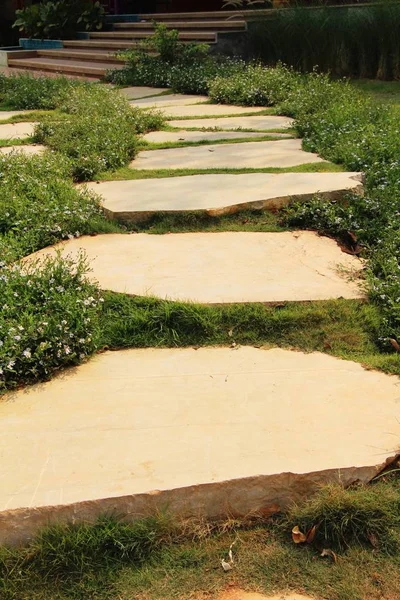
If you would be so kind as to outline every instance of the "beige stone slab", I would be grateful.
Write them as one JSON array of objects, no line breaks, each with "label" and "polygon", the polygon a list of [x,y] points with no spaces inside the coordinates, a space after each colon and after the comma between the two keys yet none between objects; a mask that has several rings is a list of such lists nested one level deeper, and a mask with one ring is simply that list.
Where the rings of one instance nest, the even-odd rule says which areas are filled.
[{"label": "beige stone slab", "polygon": [[14,146],[0,147],[0,154],[5,154],[7,155],[13,153],[18,152],[22,153],[26,155],[35,155],[42,154],[46,150],[45,146],[37,144],[38,145],[18,145]]},{"label": "beige stone slab", "polygon": [[7,120],[12,117],[26,114],[33,111],[21,110],[16,110],[14,111],[0,111],[0,122],[3,121]]},{"label": "beige stone slab", "polygon": [[124,95],[130,100],[138,99],[148,97],[152,97],[158,94],[164,93],[169,90],[166,88],[155,88],[144,86],[134,86],[132,87],[122,88],[118,91]]},{"label": "beige stone slab", "polygon": [[4,124],[0,124],[0,139],[4,140],[13,139],[22,139],[30,136],[33,134],[36,123],[30,122],[17,122],[19,123]]},{"label": "beige stone slab", "polygon": [[138,222],[146,219],[153,214],[159,212],[204,211],[213,216],[235,212],[242,209],[279,209],[294,198],[305,201],[318,194],[332,200],[339,198],[349,191],[358,192],[362,191],[361,173],[336,173],[282,173],[268,174],[264,173],[244,174],[222,174],[200,175],[154,179],[94,182],[87,184],[89,188],[102,196],[102,203],[109,216],[123,221]]},{"label": "beige stone slab", "polygon": [[[265,133],[222,131],[191,131],[181,130],[179,131],[157,131],[151,132],[143,136],[143,140],[154,143],[183,142],[191,143],[201,141],[227,140],[253,138],[254,137],[262,137],[266,135]],[[278,136],[286,136],[286,134],[275,134]]]},{"label": "beige stone slab", "polygon": [[[140,108],[162,108],[174,106],[178,106],[195,105],[206,102],[208,101],[208,97],[204,96],[180,94],[171,94],[152,97],[147,97],[130,102],[131,106],[136,106]],[[202,114],[201,110],[195,114],[201,115]]]},{"label": "beige stone slab", "polygon": [[270,115],[255,115],[251,116],[221,117],[220,118],[198,119],[173,120],[167,121],[171,127],[183,128],[181,127],[203,129],[216,128],[222,130],[231,130],[246,129],[263,131],[273,129],[285,129],[292,126],[293,122],[292,118]]},{"label": "beige stone slab", "polygon": [[[65,255],[76,256],[83,248],[91,262],[91,277],[99,282],[101,289],[143,296],[153,296],[175,300],[188,300],[204,303],[262,302],[319,300],[342,297],[347,298],[358,298],[362,296],[358,283],[354,279],[354,273],[362,267],[358,258],[342,252],[334,240],[321,237],[312,232],[298,232],[264,233],[230,232],[159,235],[137,234],[133,235],[117,234],[90,236],[74,239],[34,254],[32,257],[54,255],[58,249]],[[343,274],[343,270],[352,271],[353,281]]]},{"label": "beige stone slab", "polygon": [[220,144],[144,151],[140,152],[135,160],[130,163],[130,167],[134,169],[206,169],[229,168],[235,169],[276,167],[280,168],[297,166],[301,164],[327,162],[315,154],[302,150],[300,139],[283,139],[285,140],[251,142],[236,144]]},{"label": "beige stone slab", "polygon": [[[261,349],[242,347],[235,349],[214,347],[194,349],[135,349],[101,354],[80,367],[67,371],[49,382],[7,395],[0,404],[0,454],[2,481],[0,488],[0,510],[65,505],[72,503],[129,495],[147,494],[155,490],[177,490],[195,485],[223,490],[222,482],[236,482],[236,492],[231,494],[231,506],[245,506],[253,493],[252,486],[240,485],[241,478],[274,476],[276,480],[257,480],[266,504],[290,501],[288,473],[303,474],[303,485],[293,492],[293,498],[306,493],[321,481],[327,471],[341,469],[345,481],[347,468],[364,479],[366,467],[371,474],[397,452],[400,437],[399,406],[400,397],[399,378],[378,372],[364,370],[360,364],[317,353],[306,354],[282,349]],[[201,502],[201,488],[197,488],[197,503]]]},{"label": "beige stone slab", "polygon": [[207,104],[196,105],[182,105],[166,107],[165,112],[168,116],[188,118],[195,117],[206,117],[215,116],[236,115],[252,113],[259,113],[265,110],[266,107],[253,107],[229,105]]}]

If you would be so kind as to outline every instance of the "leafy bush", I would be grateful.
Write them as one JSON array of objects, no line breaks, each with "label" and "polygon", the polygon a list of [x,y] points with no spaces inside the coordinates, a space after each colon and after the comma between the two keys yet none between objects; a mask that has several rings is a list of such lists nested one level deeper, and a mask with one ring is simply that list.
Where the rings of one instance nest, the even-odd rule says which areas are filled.
[{"label": "leafy bush", "polygon": [[323,71],[329,71],[339,76],[344,75],[387,79],[400,77],[400,6],[398,2],[383,1],[369,5],[345,7],[331,7],[324,5],[313,8],[296,6],[276,11],[251,23],[249,29],[251,52],[254,57],[272,65],[280,61],[302,71],[312,71],[316,65]]},{"label": "leafy bush", "polygon": [[50,153],[40,157],[27,157],[19,153],[0,157],[0,248],[6,250],[10,260],[21,257],[60,240],[103,229],[107,226],[96,196],[90,192],[76,189],[69,178],[71,166],[68,160]]},{"label": "leafy bush", "polygon": [[43,121],[35,128],[35,139],[68,157],[72,165],[73,175],[76,180],[90,180],[99,172],[109,169],[115,169],[128,163],[135,156],[137,145],[137,139],[136,132],[145,130],[147,124],[153,126],[159,123],[160,117],[156,117],[156,122],[152,121],[153,115],[145,116],[141,119],[138,112],[134,112],[125,98],[116,91],[99,86],[87,84],[72,89],[60,104],[60,110],[70,115],[70,119],[59,121]]},{"label": "leafy bush", "polygon": [[63,77],[37,77],[27,73],[22,73],[17,75],[5,76],[0,73],[0,102],[9,108],[25,110],[26,109],[55,109],[59,104],[63,96],[68,94],[70,90],[81,85],[81,82]]},{"label": "leafy bush", "polygon": [[287,517],[287,523],[292,527],[298,525],[302,531],[307,531],[316,526],[316,542],[325,547],[344,550],[350,545],[365,545],[379,547],[384,551],[395,552],[399,549],[400,535],[400,491],[391,485],[381,483],[370,486],[365,486],[354,489],[345,489],[339,485],[331,485],[323,487],[311,498],[305,502],[290,508]]},{"label": "leafy bush", "polygon": [[70,259],[48,259],[40,268],[34,263],[25,266],[0,264],[0,295],[2,303],[2,309],[0,313],[0,393],[24,383],[47,379],[53,372],[61,367],[80,362],[95,350],[98,334],[98,312],[97,308],[100,298],[97,288],[88,282],[85,277],[87,266],[83,257],[75,264]]},{"label": "leafy bush", "polygon": [[54,1],[41,2],[16,11],[17,18],[13,26],[17,28],[26,35],[31,38],[46,39],[58,39],[74,37],[77,31],[83,30],[88,31],[102,28],[105,17],[105,10],[99,1],[93,2],[89,0],[58,0]]}]

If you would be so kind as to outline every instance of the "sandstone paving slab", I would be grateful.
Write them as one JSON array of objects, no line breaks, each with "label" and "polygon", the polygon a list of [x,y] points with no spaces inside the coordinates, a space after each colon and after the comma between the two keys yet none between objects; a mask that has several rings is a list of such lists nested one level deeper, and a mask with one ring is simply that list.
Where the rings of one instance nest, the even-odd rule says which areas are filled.
[{"label": "sandstone paving slab", "polygon": [[[200,104],[208,101],[208,97],[204,96],[180,94],[169,94],[165,95],[152,97],[147,97],[130,102],[131,106],[136,106],[140,108],[163,108],[173,106],[182,106]],[[202,114],[201,110],[195,114]]]},{"label": "sandstone paving slab", "polygon": [[34,130],[36,123],[32,122],[17,122],[19,123],[0,124],[0,139],[4,140],[13,139],[22,139],[31,136],[34,132]]},{"label": "sandstone paving slab", "polygon": [[[143,138],[146,141],[156,143],[181,142],[189,142],[187,143],[202,141],[229,140],[245,139],[247,138],[262,137],[266,135],[265,133],[248,132],[218,131],[191,131],[181,130],[179,131],[155,131],[144,135]],[[277,136],[282,135],[286,136],[287,134],[277,134]]]},{"label": "sandstone paving slab", "polygon": [[209,104],[193,104],[191,105],[176,105],[164,108],[164,112],[169,116],[174,117],[188,118],[195,117],[204,117],[238,115],[252,113],[259,113],[266,110],[266,107],[252,107],[231,105]]},{"label": "sandstone paving slab", "polygon": [[26,155],[35,155],[42,154],[46,150],[45,146],[37,144],[38,145],[18,145],[14,146],[0,147],[0,154],[9,154],[13,153],[18,152],[22,153]]},{"label": "sandstone paving slab", "polygon": [[14,111],[0,111],[0,122],[3,121],[7,120],[12,117],[26,114],[33,111],[21,110],[16,110]]},{"label": "sandstone paving slab", "polygon": [[135,349],[99,354],[87,363],[64,372],[51,381],[7,394],[0,403],[2,484],[0,488],[0,542],[20,541],[53,519],[93,520],[98,514],[111,512],[140,516],[163,507],[179,515],[215,516],[244,514],[269,507],[273,510],[303,498],[328,481],[341,481],[345,485],[355,481],[367,482],[396,454],[400,435],[398,377],[363,369],[360,364],[319,353],[304,353],[280,349],[207,347],[195,349]]},{"label": "sandstone paving slab", "polygon": [[34,258],[55,255],[59,249],[63,255],[77,256],[83,249],[86,253],[92,270],[89,275],[98,282],[102,289],[142,296],[153,296],[175,300],[187,300],[210,304],[220,303],[324,300],[332,298],[361,298],[363,294],[355,277],[363,264],[358,258],[342,252],[334,240],[321,237],[311,231],[295,232],[265,233],[232,232],[171,234],[167,235],[135,234],[109,234],[70,240],[30,255]]},{"label": "sandstone paving slab", "polygon": [[273,141],[258,141],[235,144],[222,144],[172,148],[157,150],[149,150],[140,152],[135,160],[130,163],[130,167],[134,169],[206,169],[229,168],[235,169],[276,167],[280,168],[291,167],[307,163],[317,163],[326,162],[316,154],[304,151],[301,147],[302,143],[300,139],[285,139]]},{"label": "sandstone paving slab", "polygon": [[167,123],[172,127],[182,128],[183,127],[187,128],[208,129],[216,128],[222,130],[233,130],[244,129],[264,131],[274,129],[286,129],[293,125],[293,118],[271,115],[252,115],[248,116],[239,116],[199,119],[171,120]]},{"label": "sandstone paving slab", "polygon": [[146,97],[152,97],[164,93],[169,90],[166,88],[154,88],[146,86],[134,86],[132,87],[122,88],[118,91],[124,95],[130,100],[139,99]]},{"label": "sandstone paving slab", "polygon": [[307,201],[317,194],[331,200],[338,199],[347,191],[362,192],[361,173],[335,173],[279,173],[229,174],[198,175],[157,179],[94,182],[87,185],[91,190],[101,195],[103,205],[108,215],[121,221],[138,222],[145,220],[154,213],[165,212],[203,211],[214,216],[235,212],[242,209],[265,209],[276,210],[287,204],[293,199]]}]

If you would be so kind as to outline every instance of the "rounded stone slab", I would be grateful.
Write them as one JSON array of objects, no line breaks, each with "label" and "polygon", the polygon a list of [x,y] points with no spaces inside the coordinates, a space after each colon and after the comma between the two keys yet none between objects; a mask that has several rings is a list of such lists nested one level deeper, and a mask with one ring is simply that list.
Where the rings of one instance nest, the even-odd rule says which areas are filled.
[{"label": "rounded stone slab", "polygon": [[62,522],[67,518],[93,520],[98,514],[112,512],[140,516],[163,507],[173,514],[215,517],[228,513],[232,516],[269,508],[276,510],[315,491],[321,484],[339,480],[345,485],[358,480],[364,483],[377,474],[387,460],[395,456],[400,438],[399,405],[399,377],[364,370],[361,365],[319,353],[303,353],[276,348],[272,349],[210,347],[195,349],[135,349],[99,354],[87,363],[64,372],[51,381],[8,394],[0,404],[2,484],[0,488],[0,512],[0,537],[3,543],[8,534],[25,538],[52,519]]},{"label": "rounded stone slab", "polygon": [[258,131],[267,131],[273,129],[286,129],[292,126],[293,122],[292,118],[270,115],[255,115],[251,116],[221,117],[220,118],[198,119],[172,120],[168,121],[168,125],[178,128],[186,128],[209,129],[216,128],[222,130],[231,130],[246,129]]},{"label": "rounded stone slab", "polygon": [[17,110],[15,111],[0,111],[0,123],[3,121],[10,119],[12,117],[26,114],[33,111],[21,110]]},{"label": "rounded stone slab", "polygon": [[[247,138],[262,137],[266,135],[266,133],[222,131],[191,131],[181,130],[179,131],[157,131],[151,132],[143,136],[143,140],[153,143],[186,142],[189,143],[201,141],[230,140],[245,139]],[[285,136],[289,134],[279,134],[272,134],[278,136]]]},{"label": "rounded stone slab", "polygon": [[[87,253],[91,268],[90,277],[98,282],[101,289],[142,296],[152,296],[173,300],[185,300],[208,304],[223,303],[299,301],[320,300],[335,298],[359,298],[363,295],[354,277],[363,265],[358,258],[342,252],[334,240],[306,231],[302,232],[261,233],[233,232],[209,233],[190,233],[163,235],[139,234],[109,234],[70,240],[31,255],[33,258],[56,254],[59,249],[63,255],[77,256],[83,250]],[[351,282],[343,271],[351,272]]]},{"label": "rounded stone slab", "polygon": [[36,123],[32,122],[17,122],[19,123],[0,124],[0,140],[19,139],[23,139],[33,135]]},{"label": "rounded stone slab", "polygon": [[102,204],[109,216],[124,222],[139,222],[147,219],[156,212],[165,212],[204,211],[212,217],[245,209],[265,209],[276,210],[287,204],[294,198],[305,201],[311,199],[316,193],[330,200],[339,198],[348,191],[359,192],[363,189],[360,173],[334,173],[279,173],[273,174],[255,173],[250,176],[246,174],[218,174],[136,180],[95,182],[87,184],[90,189],[102,196]]},{"label": "rounded stone slab", "polygon": [[7,155],[13,153],[21,153],[27,155],[35,155],[42,154],[46,149],[46,147],[38,144],[39,145],[20,145],[12,146],[0,147],[0,154]]},{"label": "rounded stone slab", "polygon": [[[132,102],[130,102],[131,106],[136,106],[140,108],[161,108],[173,106],[179,106],[192,105],[207,102],[209,97],[205,96],[202,96],[179,94],[168,94],[159,96],[142,98]],[[202,114],[201,111],[196,114]]]},{"label": "rounded stone slab", "polygon": [[266,107],[251,107],[231,105],[207,104],[192,104],[190,105],[180,105],[165,107],[164,111],[168,116],[185,118],[196,117],[205,117],[227,115],[236,115],[252,113],[258,113],[266,110]]},{"label": "rounded stone slab", "polygon": [[260,141],[235,144],[221,144],[143,151],[138,154],[137,158],[130,163],[130,167],[134,169],[202,169],[230,168],[234,169],[275,167],[279,168],[292,167],[307,163],[316,163],[327,162],[315,154],[305,151],[301,148],[302,143],[300,139],[286,139],[274,141]]},{"label": "rounded stone slab", "polygon": [[145,86],[134,86],[132,87],[123,88],[119,89],[120,93],[127,97],[130,100],[139,99],[147,97],[152,97],[159,94],[165,93],[169,89],[164,88],[153,88]]}]

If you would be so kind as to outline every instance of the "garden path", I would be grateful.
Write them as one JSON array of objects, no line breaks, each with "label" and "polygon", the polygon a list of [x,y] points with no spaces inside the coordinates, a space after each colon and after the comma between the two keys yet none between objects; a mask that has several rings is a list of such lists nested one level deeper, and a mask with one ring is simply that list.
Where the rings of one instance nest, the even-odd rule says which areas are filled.
[{"label": "garden path", "polygon": [[[166,508],[182,516],[246,515],[253,511],[275,510],[310,493],[327,481],[369,481],[398,450],[398,377],[364,369],[360,364],[319,353],[301,353],[290,349],[238,347],[233,341],[231,347],[129,349],[99,354],[85,364],[64,372],[49,382],[9,394],[0,405],[0,418],[5,432],[0,441],[3,468],[0,495],[0,541],[21,541],[51,520],[91,520],[106,512],[143,515]],[[92,264],[92,275],[103,289],[176,300],[195,300],[202,303],[265,302],[280,303],[289,301],[363,297],[356,275],[362,266],[358,258],[345,254],[333,240],[308,232],[257,233],[225,232],[221,233],[180,233],[161,236],[142,234],[109,234],[70,240],[60,246],[62,252],[72,254],[84,247]],[[133,174],[146,162],[147,179],[94,183],[90,186],[101,194],[107,213],[124,221],[143,220],[158,212],[199,210],[211,214],[248,208],[278,208],[294,196],[303,200],[320,191],[335,198],[349,189],[360,191],[360,173],[324,172],[332,166],[315,155],[302,151],[298,139],[243,141],[215,144],[214,130],[206,146],[145,150],[130,167]],[[284,131],[291,121],[272,115],[239,116],[246,110],[235,107],[236,117],[222,117],[220,129],[233,130],[238,127]],[[164,109],[179,116],[209,116],[216,108],[180,97]],[[201,173],[177,177],[183,165],[198,171],[217,166],[234,145],[235,172]],[[277,148],[281,147],[277,173],[243,172],[256,152],[255,168],[265,167]],[[185,138],[185,127],[219,126],[219,119],[197,119],[171,122]],[[42,256],[57,251],[58,247],[38,253]],[[311,165],[322,172],[307,172]],[[164,167],[163,179],[156,170]],[[287,160],[295,152],[297,160]]]}]

